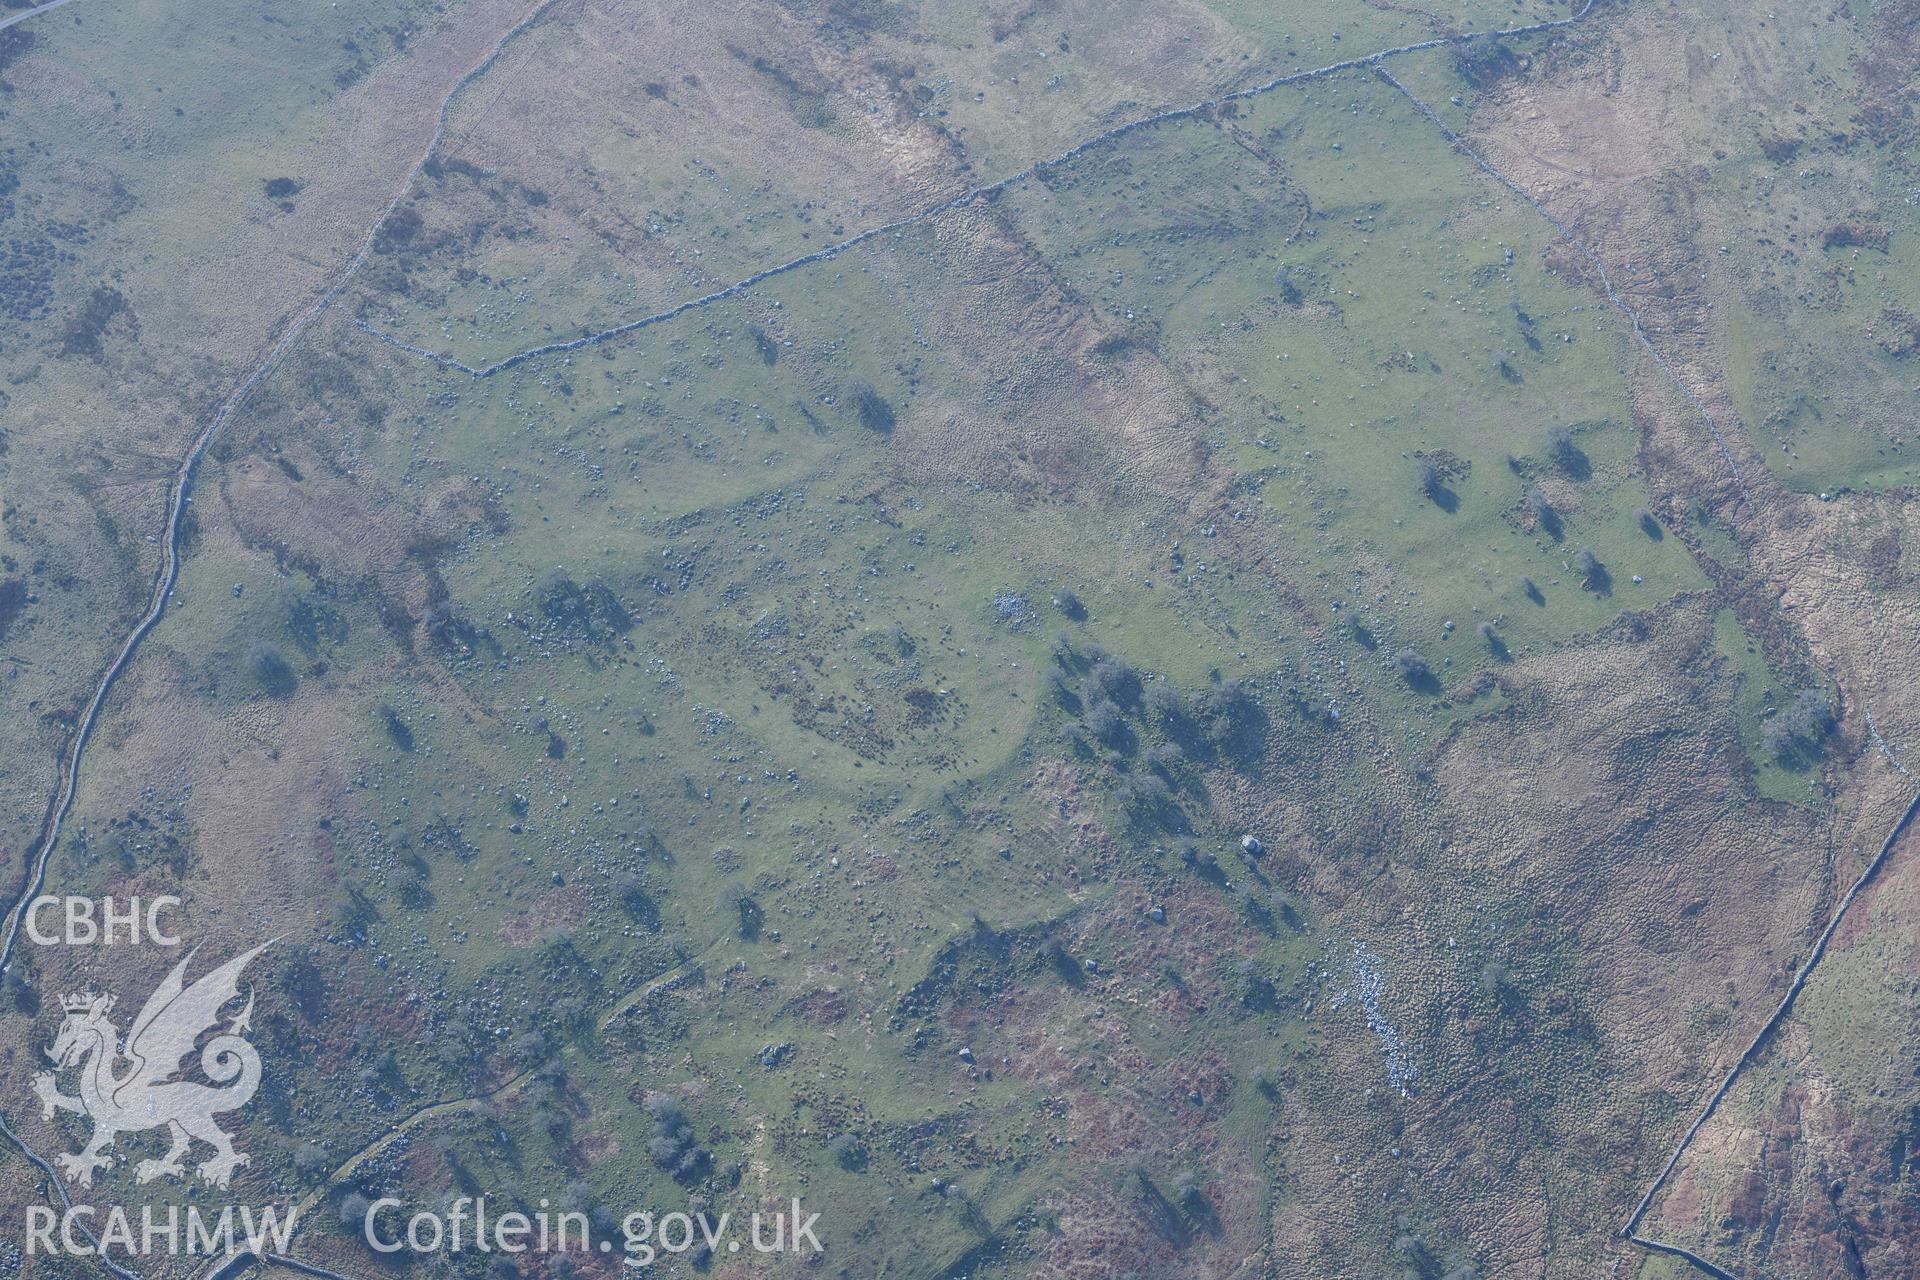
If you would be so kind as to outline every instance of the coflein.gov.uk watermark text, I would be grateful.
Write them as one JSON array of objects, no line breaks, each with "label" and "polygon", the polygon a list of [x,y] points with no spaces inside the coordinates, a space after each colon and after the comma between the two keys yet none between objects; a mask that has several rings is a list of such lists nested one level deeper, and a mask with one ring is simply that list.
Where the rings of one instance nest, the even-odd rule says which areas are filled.
[{"label": "coflein.gov.uk watermark text", "polygon": [[400,1199],[386,1197],[371,1202],[365,1212],[361,1230],[368,1247],[381,1254],[496,1253],[621,1253],[626,1267],[648,1267],[663,1254],[737,1254],[748,1248],[758,1254],[818,1254],[824,1250],[815,1229],[819,1213],[804,1214],[799,1198],[792,1199],[790,1210],[752,1214],[744,1226],[730,1214],[635,1211],[620,1221],[616,1238],[606,1233],[595,1239],[588,1214],[576,1211],[549,1212],[543,1199],[537,1212],[493,1211],[484,1198],[457,1197],[442,1210],[423,1210],[405,1216]]},{"label": "coflein.gov.uk watermark text", "polygon": [[[438,1210],[405,1211],[401,1200],[387,1196],[370,1202],[356,1227],[366,1245],[380,1255],[619,1253],[625,1267],[646,1268],[665,1255],[787,1254],[810,1255],[824,1252],[816,1229],[820,1214],[804,1212],[798,1197],[785,1210],[753,1214],[743,1223],[730,1214],[636,1211],[621,1220],[616,1230],[595,1233],[588,1215],[574,1211],[548,1211],[545,1199],[535,1211],[496,1211],[484,1197],[459,1197]],[[286,1254],[294,1234],[298,1211],[292,1207],[224,1206],[216,1210],[198,1205],[93,1206],[82,1204],[63,1210],[31,1205],[26,1212],[25,1254],[29,1256],[208,1257],[245,1252]]]}]

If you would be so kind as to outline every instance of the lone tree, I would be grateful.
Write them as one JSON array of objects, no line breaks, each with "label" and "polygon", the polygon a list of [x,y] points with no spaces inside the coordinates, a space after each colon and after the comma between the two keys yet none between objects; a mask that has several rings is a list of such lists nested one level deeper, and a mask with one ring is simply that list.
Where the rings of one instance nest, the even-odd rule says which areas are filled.
[{"label": "lone tree", "polygon": [[1583,547],[1576,552],[1573,561],[1573,566],[1576,572],[1580,574],[1583,586],[1591,590],[1604,594],[1607,590],[1610,580],[1607,570],[1591,549]]},{"label": "lone tree", "polygon": [[371,1200],[365,1195],[357,1191],[350,1191],[339,1201],[339,1214],[341,1225],[353,1234],[360,1234],[372,1204]]},{"label": "lone tree", "polygon": [[737,917],[737,935],[744,940],[751,941],[758,939],[764,919],[763,909],[752,896],[738,885],[728,884],[720,891],[719,906],[722,912],[733,911]]},{"label": "lone tree", "polygon": [[381,703],[375,712],[380,718],[390,738],[401,751],[410,752],[415,749],[415,735],[396,709],[389,704]]},{"label": "lone tree", "polygon": [[1187,716],[1185,704],[1178,691],[1163,680],[1155,682],[1146,689],[1143,700],[1146,710],[1171,730],[1185,720]]},{"label": "lone tree", "polygon": [[1523,503],[1525,511],[1537,528],[1548,533],[1551,537],[1558,539],[1561,533],[1561,522],[1558,514],[1543,491],[1530,485],[1525,492]]},{"label": "lone tree", "polygon": [[1418,461],[1417,478],[1421,493],[1430,500],[1438,500],[1444,488],[1444,476],[1439,467],[1429,460],[1422,459]]},{"label": "lone tree", "polygon": [[1246,687],[1235,677],[1216,680],[1198,700],[1198,710],[1205,721],[1208,740],[1214,749],[1248,757],[1257,751],[1266,716],[1259,704]]},{"label": "lone tree", "polygon": [[1554,464],[1575,477],[1581,477],[1587,472],[1589,464],[1585,454],[1574,441],[1571,431],[1563,425],[1554,425],[1547,428],[1545,438],[1547,453]]},{"label": "lone tree", "polygon": [[846,384],[846,397],[855,410],[861,424],[870,430],[882,434],[890,433],[896,425],[896,416],[892,407],[872,384],[863,378],[856,377]]},{"label": "lone tree", "polygon": [[1432,683],[1433,677],[1428,663],[1420,653],[1411,647],[1404,647],[1397,653],[1395,660],[1395,669],[1400,678],[1411,685],[1420,686]]},{"label": "lone tree", "polygon": [[1099,700],[1089,705],[1083,722],[1088,733],[1106,745],[1118,749],[1124,749],[1132,737],[1125,716],[1111,701]]},{"label": "lone tree", "polygon": [[268,695],[275,697],[287,697],[293,692],[298,680],[292,669],[274,646],[264,641],[256,641],[247,648],[243,661],[246,672]]},{"label": "lone tree", "polygon": [[1082,699],[1091,702],[1104,698],[1119,702],[1131,702],[1138,694],[1140,681],[1136,672],[1124,661],[1114,658],[1107,658],[1092,664],[1082,686]]}]

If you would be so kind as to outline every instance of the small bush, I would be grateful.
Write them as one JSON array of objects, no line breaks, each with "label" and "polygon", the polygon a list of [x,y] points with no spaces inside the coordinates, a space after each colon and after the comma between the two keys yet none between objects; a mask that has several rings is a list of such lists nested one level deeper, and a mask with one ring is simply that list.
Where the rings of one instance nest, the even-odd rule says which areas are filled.
[{"label": "small bush", "polygon": [[586,621],[590,615],[590,605],[584,592],[563,568],[555,567],[544,572],[534,585],[534,602],[544,615],[556,621]]},{"label": "small bush", "polygon": [[357,1191],[352,1191],[343,1196],[339,1204],[339,1216],[342,1227],[357,1236],[361,1234],[364,1221],[372,1203],[368,1197]]},{"label": "small bush", "polygon": [[61,334],[60,351],[61,356],[81,356],[98,357],[102,351],[101,340],[112,321],[123,313],[131,313],[125,298],[117,289],[101,284],[93,289],[79,311],[69,321]]},{"label": "small bush", "polygon": [[375,253],[392,254],[406,247],[422,229],[424,225],[422,217],[411,204],[398,206],[383,219],[376,234],[373,246]]},{"label": "small bush", "polygon": [[382,703],[376,711],[390,738],[402,751],[411,752],[415,747],[415,738],[411,729],[405,722],[395,708],[388,704]]},{"label": "small bush", "polygon": [[1407,647],[1400,650],[1395,658],[1395,670],[1399,677],[1408,683],[1416,686],[1431,682],[1433,677],[1429,665],[1424,657],[1413,648]]},{"label": "small bush", "polygon": [[274,646],[264,641],[255,641],[247,649],[243,659],[243,665],[247,675],[265,692],[271,697],[287,697],[293,692],[297,684],[297,677],[289,665]]}]

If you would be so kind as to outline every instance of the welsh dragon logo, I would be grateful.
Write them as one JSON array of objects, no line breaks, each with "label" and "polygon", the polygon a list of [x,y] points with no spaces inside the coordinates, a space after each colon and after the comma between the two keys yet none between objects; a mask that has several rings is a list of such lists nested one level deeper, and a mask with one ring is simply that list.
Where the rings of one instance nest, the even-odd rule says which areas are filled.
[{"label": "welsh dragon logo", "polygon": [[[202,1034],[217,1026],[222,1009],[237,998],[240,973],[268,944],[262,944],[187,985],[183,979],[194,952],[179,962],[145,1003],[124,1040],[109,1017],[115,998],[90,992],[62,997],[65,1018],[48,1055],[57,1070],[39,1072],[32,1084],[48,1120],[60,1109],[86,1115],[95,1123],[91,1138],[80,1152],[54,1156],[63,1174],[79,1186],[92,1186],[93,1174],[113,1162],[105,1153],[119,1135],[166,1127],[172,1144],[162,1158],[141,1160],[135,1170],[139,1183],[184,1175],[183,1160],[195,1139],[214,1147],[214,1154],[197,1167],[199,1179],[212,1186],[226,1188],[234,1170],[250,1161],[213,1120],[216,1115],[243,1107],[255,1094],[261,1078],[261,1058],[240,1032],[250,1030],[254,994],[249,990],[245,1006],[199,1052],[200,1069],[220,1088],[178,1078]],[[60,1093],[56,1072],[79,1070],[78,1097]]]}]

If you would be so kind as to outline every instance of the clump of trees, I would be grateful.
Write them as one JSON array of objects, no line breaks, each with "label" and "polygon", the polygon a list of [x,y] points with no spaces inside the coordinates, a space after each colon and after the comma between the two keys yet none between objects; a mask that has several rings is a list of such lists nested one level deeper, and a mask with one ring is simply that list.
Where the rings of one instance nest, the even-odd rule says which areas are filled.
[{"label": "clump of trees", "polygon": [[[1078,658],[1090,662],[1076,692],[1067,687],[1065,670],[1055,674],[1055,687],[1064,705],[1080,708],[1081,718],[1071,730],[1117,751],[1122,757],[1132,755],[1138,744],[1124,707],[1139,700],[1140,679],[1127,663],[1107,656],[1097,645],[1089,644]],[[1055,655],[1065,669],[1075,658],[1070,637],[1063,633],[1055,645]]]},{"label": "clump of trees", "polygon": [[1482,36],[1456,42],[1450,47],[1449,56],[1458,75],[1479,92],[1487,92],[1509,77],[1519,73],[1523,65],[1511,46],[1496,36]]},{"label": "clump of trees", "polygon": [[1782,708],[1766,721],[1763,730],[1763,746],[1767,753],[1782,764],[1805,767],[1824,754],[1826,744],[1836,727],[1835,718],[1825,695],[1818,689],[1809,688],[1799,692]]},{"label": "clump of trees", "polygon": [[1082,685],[1082,700],[1089,703],[1104,701],[1119,703],[1131,703],[1139,697],[1140,680],[1137,673],[1125,662],[1114,658],[1104,658],[1092,664]]},{"label": "clump of trees", "polygon": [[1189,723],[1190,717],[1184,701],[1176,689],[1164,681],[1155,681],[1145,692],[1143,701],[1146,710],[1171,736],[1181,737],[1181,727]]},{"label": "clump of trees", "polygon": [[339,1217],[342,1228],[352,1235],[361,1236],[366,1215],[371,1207],[372,1202],[366,1195],[358,1191],[349,1191],[339,1201]]},{"label": "clump of trees", "polygon": [[296,1174],[303,1180],[310,1180],[327,1173],[330,1169],[329,1159],[325,1150],[317,1144],[308,1140],[295,1149],[293,1163]]},{"label": "clump of trees", "polygon": [[648,1143],[649,1155],[658,1167],[669,1172],[678,1182],[689,1183],[701,1177],[711,1165],[711,1153],[697,1143],[694,1133],[677,1104],[665,1095],[654,1095],[644,1104],[654,1123],[653,1134]]},{"label": "clump of trees", "polygon": [[633,618],[607,583],[602,578],[594,577],[584,586],[580,585],[562,568],[556,566],[542,574],[533,587],[534,604],[545,617],[564,626],[577,626],[591,630],[598,624],[615,633],[626,632],[633,624]]},{"label": "clump of trees", "polygon": [[424,219],[411,203],[398,206],[383,219],[376,233],[373,245],[374,252],[385,255],[397,253],[404,249],[411,243],[424,227]]}]

